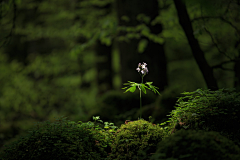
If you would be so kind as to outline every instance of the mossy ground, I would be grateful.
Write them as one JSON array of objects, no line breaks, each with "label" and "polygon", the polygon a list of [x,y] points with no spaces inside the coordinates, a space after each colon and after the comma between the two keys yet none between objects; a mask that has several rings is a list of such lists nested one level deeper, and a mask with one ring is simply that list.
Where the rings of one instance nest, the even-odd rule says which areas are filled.
[{"label": "mossy ground", "polygon": [[6,147],[0,155],[3,160],[62,160],[69,159],[67,160],[84,159],[93,159],[100,160],[106,158],[107,154],[106,150],[108,142],[106,134],[102,134],[100,131],[96,130],[92,127],[93,123],[77,123],[64,119],[60,119],[53,122],[45,121],[47,122],[39,123],[29,132],[30,133]]},{"label": "mossy ground", "polygon": [[124,124],[117,130],[114,142],[112,145],[112,149],[111,158],[114,159],[139,159],[148,157],[151,153],[154,153],[156,149],[157,143],[161,141],[164,133],[163,129],[160,126],[156,125],[144,120],[139,120],[135,121],[129,122],[126,124]]},{"label": "mossy ground", "polygon": [[158,159],[165,160],[173,159],[196,160],[215,160],[213,159],[220,160],[240,160],[240,148],[232,141],[216,132],[210,131],[212,132],[201,131],[187,130],[183,130],[183,129],[178,131],[158,144],[158,148],[155,154],[151,158],[151,160],[160,160]]},{"label": "mossy ground", "polygon": [[[78,123],[61,118],[53,122],[47,122],[39,123],[25,136],[7,146],[0,154],[0,160],[15,160],[27,159],[34,160],[49,159],[53,160],[68,159],[88,159],[99,160],[104,159],[109,160],[116,159],[120,160],[141,159],[156,159],[156,157],[164,159],[203,159],[210,160],[209,157],[216,159],[239,160],[240,150],[231,140],[238,144],[240,138],[239,119],[240,94],[235,92],[226,90],[212,91],[197,90],[193,92],[186,92],[184,97],[179,98],[176,109],[171,112],[169,120],[164,123],[164,126],[146,121],[142,119],[134,121],[126,121],[126,124],[122,124],[117,131],[113,123],[103,122],[95,116],[95,122]],[[101,122],[103,125],[96,125],[96,122]],[[218,131],[216,132],[207,132],[209,131]]]}]

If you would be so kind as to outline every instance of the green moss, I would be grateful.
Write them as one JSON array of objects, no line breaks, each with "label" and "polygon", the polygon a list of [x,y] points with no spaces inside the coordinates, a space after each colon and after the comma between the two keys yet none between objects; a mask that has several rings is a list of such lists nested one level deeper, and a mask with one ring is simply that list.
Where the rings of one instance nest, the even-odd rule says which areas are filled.
[{"label": "green moss", "polygon": [[156,148],[158,142],[162,140],[163,134],[163,129],[157,125],[155,125],[147,121],[143,120],[138,120],[136,121],[128,122],[127,124],[123,124],[116,132],[115,141],[112,145],[112,149],[111,158],[114,159],[124,160],[127,159],[140,159],[149,156],[150,154],[155,152]]},{"label": "green moss", "polygon": [[0,159],[9,160],[25,160],[29,159],[34,160],[54,160],[69,159],[67,160],[76,159],[89,159],[98,160],[106,158],[107,154],[106,150],[108,143],[107,137],[107,133],[104,133],[95,129],[93,122],[85,123],[77,123],[69,121],[64,118],[60,118],[60,119],[53,122],[45,121],[47,122],[38,123],[29,133],[29,134],[21,138],[10,145],[6,146],[2,153],[0,155]]},{"label": "green moss", "polygon": [[182,160],[180,159],[189,160],[214,160],[212,159],[221,160],[240,160],[240,148],[234,144],[235,143],[221,135],[217,132],[196,131],[192,130],[180,130],[173,134],[169,137],[165,139],[158,144],[158,148],[155,154],[151,158],[151,160],[160,160],[158,159],[165,160]]},{"label": "green moss", "polygon": [[185,129],[203,130],[210,131],[216,131],[221,133],[221,134],[234,141],[235,143],[240,145],[240,128],[238,127],[240,123],[240,117],[237,115],[240,115],[240,93],[234,91],[229,89],[221,89],[216,91],[204,90],[199,89],[193,92],[185,92],[183,93],[185,96],[178,99],[178,101],[176,105],[176,109],[171,112],[171,117],[168,122],[170,122],[169,124],[170,132],[174,132],[178,129],[184,128]]}]

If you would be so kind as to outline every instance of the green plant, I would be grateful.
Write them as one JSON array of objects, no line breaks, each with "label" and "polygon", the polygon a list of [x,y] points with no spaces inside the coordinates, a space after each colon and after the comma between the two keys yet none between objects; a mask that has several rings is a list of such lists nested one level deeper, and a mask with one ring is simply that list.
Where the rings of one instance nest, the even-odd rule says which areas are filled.
[{"label": "green plant", "polygon": [[157,145],[157,143],[161,141],[164,133],[163,129],[158,125],[153,124],[147,121],[140,119],[142,120],[132,121],[122,125],[121,126],[117,131],[115,135],[115,139],[113,144],[112,145],[112,152],[110,156],[111,159],[117,159],[121,160],[130,159],[139,159],[148,157],[151,153],[154,153]]},{"label": "green plant", "polygon": [[44,159],[45,160],[76,159],[90,159],[97,160],[106,159],[108,155],[107,153],[107,149],[111,139],[111,131],[105,133],[100,129],[92,122],[82,123],[81,121],[77,123],[72,121],[66,120],[66,118],[60,118],[53,122],[45,121],[46,122],[37,123],[35,127],[29,132],[29,134],[21,138],[10,145],[5,147],[3,151],[0,155],[4,160],[19,160],[23,159],[40,160]]},{"label": "green plant", "polygon": [[[139,117],[139,94],[135,92],[136,93],[131,93],[129,92],[124,94],[123,95],[121,91],[112,90],[105,93],[98,99],[97,100],[98,107],[91,111],[91,112],[89,116],[89,120],[92,116],[97,115],[99,115],[103,121],[109,121],[113,122],[116,126],[120,126],[125,120],[130,119],[138,119]],[[152,104],[156,99],[157,96],[152,92],[142,97],[142,102],[146,105]],[[143,115],[142,113],[142,118],[146,119],[149,117],[149,113],[143,111],[144,109],[144,105],[142,109]]]},{"label": "green plant", "polygon": [[240,113],[240,94],[232,89],[221,89],[216,91],[204,90],[199,89],[192,92],[186,92],[182,93],[186,96],[179,98],[176,104],[176,109],[171,112],[169,116],[171,116],[167,122],[160,124],[163,125],[169,124],[166,127],[170,134],[178,129],[182,128],[187,129],[191,129],[211,131],[216,131],[236,142],[240,143],[240,131],[239,127],[237,127],[240,123],[240,117],[238,116]]},{"label": "green plant", "polygon": [[130,83],[124,83],[124,85],[128,85],[128,86],[121,89],[125,89],[127,90],[123,93],[129,92],[127,91],[134,92],[136,89],[137,86],[140,92],[140,118],[141,120],[142,113],[141,108],[142,110],[141,92],[142,90],[146,95],[146,89],[152,90],[154,93],[158,93],[160,96],[160,93],[156,90],[159,88],[152,85],[153,82],[146,82],[144,85],[143,80],[143,78],[148,72],[147,64],[143,62],[143,64],[139,63],[138,66],[138,68],[136,69],[139,73],[141,77],[141,83],[137,83],[129,81],[128,82]]},{"label": "green plant", "polygon": [[155,154],[151,156],[151,160],[179,160],[183,159],[186,160],[214,160],[212,159],[221,160],[240,160],[240,148],[236,145],[232,141],[216,132],[211,131],[211,132],[202,131],[186,130],[183,129],[178,131],[169,137],[165,139],[158,144],[158,148]]},{"label": "green plant", "polygon": [[[110,153],[111,151],[111,145],[114,141],[114,134],[116,131],[116,130],[118,127],[113,124],[115,123],[104,122],[101,120],[99,116],[94,117],[93,115],[94,124],[91,130],[94,134],[96,138],[97,139],[101,140],[101,144],[103,148],[104,147],[107,152]],[[91,123],[93,122],[89,122],[87,123]]]}]

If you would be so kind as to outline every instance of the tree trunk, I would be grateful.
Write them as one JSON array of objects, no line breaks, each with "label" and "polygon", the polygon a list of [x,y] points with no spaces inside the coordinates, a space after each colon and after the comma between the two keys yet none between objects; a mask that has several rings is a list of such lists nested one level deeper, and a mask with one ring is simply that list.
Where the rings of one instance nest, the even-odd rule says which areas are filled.
[{"label": "tree trunk", "polygon": [[174,3],[178,14],[179,22],[183,29],[187,38],[194,57],[201,71],[206,83],[207,87],[212,90],[217,90],[218,88],[217,82],[215,78],[214,77],[213,70],[209,65],[207,61],[204,56],[204,53],[200,47],[200,46],[197,39],[195,38],[193,34],[193,30],[191,22],[189,16],[187,12],[186,6],[183,1],[184,0],[174,0]]},{"label": "tree trunk", "polygon": [[240,92],[240,51],[239,49],[239,54],[237,60],[234,65],[234,71],[235,75],[234,80],[234,88],[236,88],[238,92],[239,90]]},{"label": "tree trunk", "polygon": [[[122,82],[125,83],[128,81],[141,82],[141,78],[136,70],[138,63],[144,62],[148,64],[149,73],[150,74],[144,77],[144,82],[148,81],[152,81],[154,86],[155,85],[160,88],[161,92],[167,85],[167,64],[165,55],[163,45],[153,42],[147,39],[148,41],[148,45],[143,53],[138,53],[138,49],[139,39],[130,39],[130,42],[119,41],[118,45],[120,53],[121,67],[121,74]],[[158,14],[158,1],[156,0],[147,1],[131,0],[117,0],[117,7],[119,26],[123,26],[127,27],[132,26],[132,27],[136,26],[141,23],[135,18],[140,14],[144,14],[149,17],[153,20]],[[151,31],[151,33],[155,34],[159,34],[162,30],[162,26],[159,24],[154,26],[148,25],[148,26]],[[126,15],[129,19],[129,21],[125,21],[121,18]],[[125,31],[120,33],[121,37],[122,36],[126,35]]]}]

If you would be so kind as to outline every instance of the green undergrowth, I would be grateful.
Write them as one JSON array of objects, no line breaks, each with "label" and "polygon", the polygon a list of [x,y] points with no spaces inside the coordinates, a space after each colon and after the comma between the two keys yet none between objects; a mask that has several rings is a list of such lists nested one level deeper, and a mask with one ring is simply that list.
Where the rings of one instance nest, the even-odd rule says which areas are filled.
[{"label": "green undergrowth", "polygon": [[[240,94],[231,89],[221,89],[216,91],[204,90],[199,89],[192,92],[184,92],[182,97],[178,98],[175,109],[171,111],[169,120],[161,124],[156,124],[142,119],[134,121],[127,121],[118,128],[112,123],[104,122],[98,117],[93,117],[93,121],[85,122],[74,122],[62,117],[52,122],[48,121],[38,123],[30,130],[28,134],[5,146],[0,153],[0,160],[43,160],[79,159],[100,160],[128,160],[153,159],[157,157],[164,159],[186,159],[197,154],[201,151],[203,158],[210,154],[208,150],[215,153],[223,154],[223,156],[216,154],[215,159],[224,158],[235,160],[235,157],[239,158],[239,154],[234,154],[239,151],[240,133],[239,125],[240,123]],[[186,150],[182,151],[182,148],[186,148]]]},{"label": "green undergrowth", "polygon": [[151,160],[207,160],[240,160],[240,148],[236,145],[232,141],[216,132],[212,131],[208,132],[204,131],[186,130],[182,129],[173,134],[169,137],[165,139],[158,144],[158,148],[155,154],[151,158]]},{"label": "green undergrowth", "polygon": [[160,125],[165,125],[165,129],[167,129],[170,134],[181,128],[185,129],[189,129],[211,131],[216,131],[230,139],[234,141],[239,145],[240,139],[240,128],[238,127],[240,123],[240,93],[236,92],[232,89],[221,89],[216,91],[204,90],[199,89],[192,92],[184,92],[183,94],[184,96],[179,98],[176,104],[175,109],[170,112],[170,116],[169,120]]},{"label": "green undergrowth", "polygon": [[80,159],[84,159],[99,160],[106,159],[110,150],[111,138],[114,128],[113,124],[105,123],[104,125],[106,129],[101,128],[96,122],[100,122],[99,117],[94,117],[95,122],[90,122],[84,123],[80,122],[76,123],[77,122],[70,121],[65,118],[61,117],[53,122],[45,121],[46,122],[37,123],[33,129],[29,131],[28,135],[22,137],[18,140],[5,147],[0,156],[2,160],[27,160],[25,159],[34,160],[63,160],[67,159],[71,160]]},{"label": "green undergrowth", "polygon": [[164,131],[159,125],[156,125],[144,120],[139,120],[135,121],[129,122],[127,124],[123,124],[117,131],[114,138],[114,143],[112,144],[112,148],[111,159],[127,160],[130,159],[145,159],[157,150],[156,149],[157,143],[161,141],[163,137]]}]

